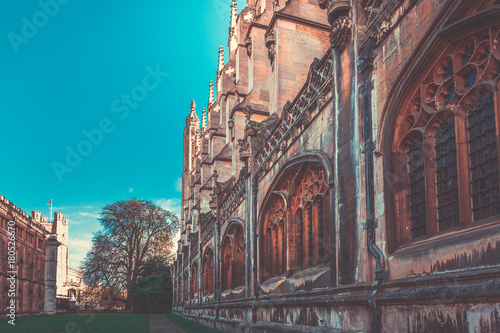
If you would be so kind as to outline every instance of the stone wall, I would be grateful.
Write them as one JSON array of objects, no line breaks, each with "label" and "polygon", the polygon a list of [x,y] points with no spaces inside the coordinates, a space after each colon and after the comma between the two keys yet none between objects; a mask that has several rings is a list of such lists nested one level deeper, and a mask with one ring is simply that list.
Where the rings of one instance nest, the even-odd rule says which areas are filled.
[{"label": "stone wall", "polygon": [[[479,91],[490,90],[496,102],[493,107],[498,125],[498,88],[500,56],[498,52],[500,4],[495,0],[475,1],[429,0],[343,1],[330,0],[274,2],[250,1],[237,19],[231,19],[229,60],[219,64],[216,102],[208,104],[209,135],[202,136],[202,146],[210,147],[200,163],[204,175],[199,185],[206,204],[202,205],[193,193],[197,170],[185,175],[183,189],[184,226],[175,261],[174,312],[196,321],[227,331],[278,332],[493,332],[499,329],[499,284],[498,238],[500,231],[498,214],[477,221],[463,212],[470,205],[468,182],[460,182],[460,220],[457,226],[441,229],[432,210],[437,204],[432,158],[425,158],[425,208],[430,212],[424,223],[429,226],[424,235],[413,237],[408,185],[409,168],[406,154],[399,150],[407,127],[419,132],[418,125],[438,120],[440,112],[457,113],[455,119],[467,118],[455,96],[470,88]],[[244,267],[245,284],[226,289],[224,262],[234,262],[222,246],[231,240],[234,225],[241,225],[244,231],[244,260],[236,267]],[[446,63],[438,63],[450,47],[465,43],[461,35],[476,36],[475,50],[457,73],[445,72]],[[447,96],[448,109],[438,111],[427,108],[407,116],[416,89],[425,91],[422,104],[439,105],[433,94]],[[456,79],[458,90],[432,90],[427,83],[429,76],[447,74],[442,82],[451,82],[451,76],[467,76],[467,89],[460,77]],[[183,289],[185,279],[191,282],[191,268],[194,261],[200,269],[198,298]],[[468,180],[469,171],[461,166],[468,163],[467,149],[459,147],[459,178]],[[214,271],[207,272],[202,263],[207,249],[214,252]],[[213,274],[214,292],[206,292],[201,285],[208,273]],[[433,143],[425,145],[424,154],[433,156]],[[476,76],[467,74],[467,68],[476,68]],[[316,196],[325,201],[305,203]],[[425,132],[427,143],[435,138]],[[464,62],[462,54],[454,62]],[[432,75],[435,66],[442,71]],[[270,269],[269,262],[280,267]],[[292,209],[300,206],[300,214]],[[465,145],[467,137],[458,143]]]}]

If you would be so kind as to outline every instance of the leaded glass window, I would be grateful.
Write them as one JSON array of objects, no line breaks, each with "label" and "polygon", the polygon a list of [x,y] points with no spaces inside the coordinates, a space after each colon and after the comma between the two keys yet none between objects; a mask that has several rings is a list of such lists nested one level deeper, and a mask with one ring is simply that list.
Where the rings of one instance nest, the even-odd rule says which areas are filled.
[{"label": "leaded glass window", "polygon": [[453,116],[449,115],[440,125],[435,135],[435,151],[436,173],[436,183],[437,205],[439,229],[443,230],[459,225],[459,211],[458,188],[457,165],[457,160],[455,136],[455,124]]},{"label": "leaded glass window", "polygon": [[411,226],[412,237],[415,238],[425,235],[427,230],[426,219],[425,183],[425,176],[423,152],[423,143],[422,136],[413,140],[407,153],[409,166],[409,202]]},{"label": "leaded glass window", "polygon": [[468,131],[470,180],[472,205],[472,214],[475,221],[494,215],[500,214],[500,201],[498,177],[498,157],[496,133],[494,103],[492,94],[486,94],[475,102],[468,114]]}]

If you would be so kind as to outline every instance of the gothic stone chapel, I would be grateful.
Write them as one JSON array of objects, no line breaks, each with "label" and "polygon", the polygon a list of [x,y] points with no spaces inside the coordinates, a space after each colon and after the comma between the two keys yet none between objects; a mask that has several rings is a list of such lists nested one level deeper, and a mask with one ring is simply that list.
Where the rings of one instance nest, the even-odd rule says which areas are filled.
[{"label": "gothic stone chapel", "polygon": [[500,197],[499,176],[500,120],[500,0],[247,0],[245,9],[239,14],[233,0],[228,40],[229,54],[220,49],[215,84],[210,81],[208,101],[199,120],[194,100],[187,118],[184,139],[182,190],[182,228],[174,265],[174,314],[229,332],[466,332],[483,333],[500,332]]}]

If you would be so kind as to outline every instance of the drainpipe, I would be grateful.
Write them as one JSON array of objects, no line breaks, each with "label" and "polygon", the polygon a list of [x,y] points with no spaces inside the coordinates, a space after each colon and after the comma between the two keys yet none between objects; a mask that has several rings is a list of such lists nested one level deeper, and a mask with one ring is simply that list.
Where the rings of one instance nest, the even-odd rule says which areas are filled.
[{"label": "drainpipe", "polygon": [[257,319],[257,315],[256,310],[255,303],[258,299],[259,293],[259,287],[257,275],[257,232],[256,228],[257,224],[257,206],[258,184],[258,174],[252,178],[252,213],[253,223],[252,227],[253,239],[253,278],[254,282],[253,295],[254,299],[252,302],[252,326],[256,323]]},{"label": "drainpipe", "polygon": [[360,71],[360,78],[362,83],[359,87],[358,92],[361,96],[364,121],[364,142],[361,146],[361,153],[365,155],[365,161],[366,213],[366,219],[363,223],[363,227],[367,232],[367,247],[369,252],[376,260],[374,289],[368,299],[368,302],[372,310],[372,333],[378,333],[382,332],[382,313],[376,299],[378,295],[383,289],[382,283],[388,278],[388,270],[385,270],[385,262],[384,255],[380,248],[376,245],[375,230],[378,226],[378,221],[375,217],[374,163],[373,157],[376,143],[373,139],[372,122],[372,103],[371,92],[374,88],[372,79],[373,61],[375,55],[375,41],[369,38],[360,49],[360,56],[358,59],[358,67]]},{"label": "drainpipe", "polygon": [[[215,311],[214,328],[218,327],[216,325],[219,318],[219,311],[221,294],[220,289],[220,266],[221,268],[220,261],[220,229],[220,206],[221,196],[217,187],[216,188],[215,192],[216,198],[216,202],[217,208],[216,215],[215,242],[214,247],[215,251],[214,256],[215,274],[215,279],[216,283],[214,287],[214,295],[216,302],[217,300]],[[218,184],[215,182],[215,187]]]}]

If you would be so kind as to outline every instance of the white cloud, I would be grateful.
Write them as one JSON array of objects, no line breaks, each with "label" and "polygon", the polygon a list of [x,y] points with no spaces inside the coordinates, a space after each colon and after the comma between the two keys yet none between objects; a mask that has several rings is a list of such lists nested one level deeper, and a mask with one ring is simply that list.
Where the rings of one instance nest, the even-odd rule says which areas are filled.
[{"label": "white cloud", "polygon": [[92,234],[85,233],[81,233],[74,236],[70,236],[68,240],[69,254],[69,266],[72,268],[79,269],[81,261],[85,258],[86,254],[91,247],[91,240],[93,236]]},{"label": "white cloud", "polygon": [[182,178],[180,177],[176,180],[175,185],[175,187],[176,191],[181,192],[182,190]]},{"label": "white cloud", "polygon": [[167,210],[180,216],[181,208],[181,200],[178,198],[169,199],[161,198],[163,199],[154,200],[155,204],[156,204]]},{"label": "white cloud", "polygon": [[97,214],[90,213],[86,212],[79,212],[77,213],[81,216],[90,217],[96,218],[100,218],[101,217]]},{"label": "white cloud", "polygon": [[129,193],[133,193],[134,192],[133,188],[130,188],[129,191]]}]

